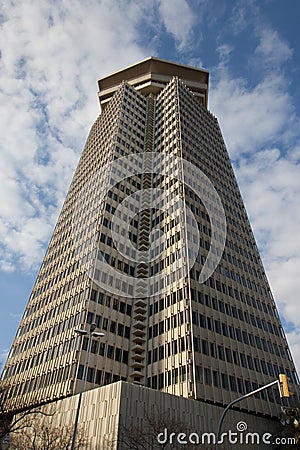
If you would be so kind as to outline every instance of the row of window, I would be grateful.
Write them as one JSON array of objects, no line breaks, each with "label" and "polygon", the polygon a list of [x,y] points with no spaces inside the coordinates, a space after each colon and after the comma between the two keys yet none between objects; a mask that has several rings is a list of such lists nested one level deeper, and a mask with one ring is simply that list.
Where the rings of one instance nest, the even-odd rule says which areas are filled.
[{"label": "row of window", "polygon": [[164,103],[160,100],[160,96],[156,101],[155,108],[155,117],[157,126],[158,128],[158,124],[164,121],[168,121],[170,117],[174,115],[176,104],[176,100],[173,96],[168,102],[168,107],[166,110]]},{"label": "row of window", "polygon": [[[240,291],[237,289],[232,287],[228,284],[225,284],[216,280],[211,276],[204,284],[239,301],[246,303],[250,306],[272,316],[277,317],[275,308],[270,304],[261,301],[256,297],[251,296],[247,293],[245,294],[244,290]],[[223,266],[219,265],[214,272],[220,273],[222,275],[226,276],[226,270],[223,270]],[[198,298],[192,294],[192,300]],[[266,298],[270,298],[270,292],[268,294]],[[199,301],[201,304],[201,298]]]},{"label": "row of window", "polygon": [[[79,266],[79,262],[77,261],[68,265],[69,260],[73,257],[73,252],[71,251],[61,257],[59,262],[54,265],[48,266],[40,271],[38,275],[37,282],[39,283],[48,277],[50,278],[53,274],[54,270],[56,271],[58,267],[62,266],[66,272],[63,276],[61,271],[59,274],[60,279],[65,277],[70,274],[77,270]],[[62,256],[59,248],[57,251],[53,252],[52,256],[54,261],[58,255]],[[50,282],[51,280],[52,285],[56,283],[59,279],[51,278]],[[86,230],[82,230],[84,231],[86,238]],[[79,250],[78,253],[79,255]]]},{"label": "row of window", "polygon": [[162,311],[166,308],[179,302],[183,299],[185,295],[184,292],[184,288],[181,288],[167,295],[154,303],[149,305],[149,317],[153,315],[154,314],[158,313],[158,311]]},{"label": "row of window", "polygon": [[[110,157],[111,153],[108,150],[111,139],[111,131],[118,120],[118,113],[122,100],[123,94],[123,90],[120,89],[112,98],[102,113],[97,119],[93,125],[90,132],[81,158],[72,183],[69,195],[67,199],[71,201],[74,194],[75,198],[82,187],[82,183],[85,182],[87,174],[90,176],[91,167],[97,170],[97,166],[104,165]],[[65,208],[61,216],[63,221],[65,217],[64,214],[67,212]],[[102,150],[99,157],[99,148]]]},{"label": "row of window", "polygon": [[126,303],[122,301],[115,298],[113,298],[109,295],[101,292],[94,289],[92,289],[91,292],[90,298],[92,301],[108,307],[113,309],[121,313],[126,315],[131,316],[132,312],[132,305]]},{"label": "row of window", "polygon": [[[243,395],[247,393],[257,389],[262,386],[254,382],[230,375],[226,373],[216,371],[206,367],[196,366],[196,371],[195,376],[197,382],[206,384],[206,385],[224,389],[236,393]],[[269,401],[273,403],[278,403],[279,399],[278,398],[278,390],[274,391],[272,389],[268,389],[254,395],[257,398],[261,398],[262,400]]]},{"label": "row of window", "polygon": [[[124,199],[124,195],[119,193],[121,189],[121,192],[125,192],[126,195],[130,195],[133,191],[133,189],[131,190],[122,184],[118,183],[114,186],[114,190],[109,190],[107,194],[109,198],[110,198],[118,203],[121,203]],[[141,186],[140,182],[135,180],[133,176],[130,179],[130,185],[136,188],[136,190],[140,190]],[[103,224],[109,228],[111,228],[111,223],[110,221],[105,224],[105,223]],[[114,192],[117,191],[118,193]]]},{"label": "row of window", "polygon": [[[104,259],[111,267],[115,267],[116,269],[133,277],[135,276],[135,267],[129,264],[122,261],[110,254],[103,252],[99,249],[98,258],[100,261]],[[112,244],[112,241],[110,237],[105,235],[105,234],[101,233],[100,240],[104,244],[108,245]],[[131,234],[129,232],[129,238]]]},{"label": "row of window", "polygon": [[174,340],[170,342],[165,345],[160,345],[160,346],[148,351],[147,362],[147,364],[151,364],[182,352],[186,350],[186,342],[185,337],[182,337],[177,340]]},{"label": "row of window", "polygon": [[[222,260],[226,261],[244,271],[249,273],[254,277],[256,277],[260,279],[264,279],[263,276],[263,272],[262,272],[255,266],[259,263],[258,262],[252,254],[250,259],[243,260],[238,258],[233,254],[225,250],[224,249],[222,256]],[[250,265],[249,262],[251,260],[254,264]],[[224,273],[225,268],[222,267]]]},{"label": "row of window", "polygon": [[[191,210],[199,217],[205,220],[209,223],[209,218],[206,212],[197,206],[193,205],[191,202],[187,201],[187,203]],[[228,259],[233,264],[252,274],[255,269],[251,267],[247,264],[243,262],[238,261],[233,257],[229,254]],[[243,248],[238,246],[234,243],[232,243],[235,251],[241,254],[248,259],[252,260],[253,262],[257,263],[256,258],[249,252]],[[156,217],[156,219],[152,221],[152,227],[161,223],[165,218],[163,213]],[[251,250],[253,247],[253,243],[249,241],[244,236],[240,238],[243,246],[246,244]],[[210,236],[210,228],[206,228],[202,226],[203,220],[198,225],[199,229],[209,236]],[[186,193],[191,199],[196,201],[195,194],[190,190],[186,188]],[[154,184],[158,185],[163,182],[163,178],[161,175]],[[199,205],[200,200],[197,198],[197,205]],[[240,229],[240,223],[235,225]],[[255,271],[254,275],[261,277]],[[173,183],[178,180],[172,179]],[[235,237],[239,236],[235,232]],[[208,248],[209,247],[210,243],[207,243]],[[173,226],[177,225],[173,222]]]},{"label": "row of window", "polygon": [[173,369],[157,375],[152,376],[147,378],[147,386],[153,389],[160,389],[186,381],[186,377],[187,373],[186,366],[181,366],[183,367]]},{"label": "row of window", "polygon": [[[94,272],[93,277],[97,284],[100,284],[96,282],[99,281],[102,286],[107,286],[107,290],[110,291],[112,285],[116,287],[119,292],[122,291],[123,295],[121,296],[131,298],[133,294],[134,288],[134,277],[129,278],[129,282],[125,281],[121,278],[117,277],[113,277],[109,272],[110,271],[105,270],[105,267],[102,267],[101,270],[97,269],[96,268]],[[122,248],[120,251],[122,252]]]},{"label": "row of window", "polygon": [[[246,288],[250,289],[263,296],[270,299],[270,294],[267,289],[256,282],[250,280],[234,270],[230,270],[223,266],[219,266],[216,270],[217,273],[220,273],[224,276],[242,285]],[[223,289],[216,287],[216,283],[212,277],[211,277],[204,283],[215,289],[228,295],[227,292],[230,286],[229,285]],[[190,271],[191,279],[198,280],[201,272],[194,267]],[[210,247],[210,243],[200,238],[199,241],[199,246],[208,251]],[[200,255],[200,259],[202,264],[205,259],[203,255]]]},{"label": "row of window", "polygon": [[[44,373],[37,377],[22,383],[16,385],[11,387],[8,391],[8,398],[19,396],[23,396],[33,391],[36,391],[58,383],[61,383],[68,380],[72,378],[72,366],[68,365],[70,366],[65,366],[47,373]],[[42,398],[45,398],[44,394]]]},{"label": "row of window", "polygon": [[[191,288],[191,296],[192,300],[220,312],[241,320],[258,328],[265,330],[266,332],[281,336],[280,330],[277,325],[266,320],[242,310],[215,298]],[[184,292],[182,288],[169,294],[149,306],[149,317],[180,301],[184,298]],[[248,295],[244,298],[246,298],[248,304],[254,307],[254,300],[256,308],[257,306],[256,300]],[[264,310],[268,315],[268,309],[266,308]],[[219,287],[219,282],[215,285]],[[229,291],[233,294],[233,292]]]},{"label": "row of window", "polygon": [[191,124],[197,127],[199,121],[199,117],[201,118],[201,122],[205,128],[209,128],[212,132],[215,124],[217,123],[214,116],[198,101],[196,100],[194,96],[188,88],[183,84],[179,82],[179,90],[182,107],[181,110],[182,115],[185,111],[191,119]]},{"label": "row of window", "polygon": [[126,156],[127,156],[131,154],[136,150],[132,148],[127,147],[129,146],[124,146],[124,148],[118,147],[120,146],[115,146],[115,150],[114,159],[118,159],[120,156],[117,155]]},{"label": "row of window", "polygon": [[208,356],[240,366],[273,377],[277,377],[279,373],[283,373],[286,372],[288,376],[293,383],[296,383],[296,379],[294,373],[289,370],[267,362],[243,353],[238,352],[231,349],[222,345],[217,345],[213,342],[209,342],[205,339],[201,339],[198,337],[194,337],[194,350]]},{"label": "row of window", "polygon": [[[32,301],[29,302],[24,316],[24,319],[36,312],[40,312],[46,305],[50,305],[52,302],[56,301],[63,296],[64,286],[59,287],[50,294],[45,296],[39,300],[32,304]],[[69,302],[69,308],[77,304],[83,302],[86,297],[86,290],[75,294],[65,301]],[[77,279],[79,284],[84,279],[80,275]],[[20,330],[21,334],[25,333]]]},{"label": "row of window", "polygon": [[40,353],[32,355],[32,354],[26,359],[22,360],[11,366],[5,371],[3,378],[8,378],[15,375],[28,370],[34,367],[45,363],[58,357],[62,356],[71,351],[75,349],[76,338],[75,337],[69,341],[66,341],[44,351]]},{"label": "row of window", "polygon": [[[224,177],[224,170],[222,170],[223,162],[221,166],[219,163],[212,165],[210,162],[211,148],[208,150],[199,143],[197,147],[197,151],[195,151],[195,145],[186,142],[187,139],[183,133],[181,146],[184,159],[199,167],[218,190],[220,196],[229,191],[231,196],[239,200],[240,198],[237,189],[237,185],[235,181],[234,175],[230,167],[226,172],[227,177]],[[226,151],[223,145],[219,144],[215,146],[215,150],[218,155]],[[218,169],[215,168],[217,164]],[[217,176],[216,171],[219,172]]]},{"label": "row of window", "polygon": [[[38,282],[36,284],[33,291],[31,297],[31,301],[35,298],[44,293],[51,288],[54,289],[54,285],[59,283],[67,277],[71,278],[68,272],[69,267],[67,267],[59,273],[54,279],[49,281],[49,282],[42,285]],[[65,280],[61,287],[56,290],[55,295],[52,292],[51,300],[63,295],[68,291],[72,290],[73,287],[77,286],[81,281],[85,281],[85,274],[80,274],[74,279],[69,279],[69,281]],[[91,256],[86,254],[85,259],[81,258],[81,265],[88,261]],[[45,302],[45,298],[41,301]]]},{"label": "row of window", "polygon": [[283,358],[288,358],[286,350],[280,345],[278,345],[274,342],[272,342],[241,329],[228,325],[225,323],[202,314],[197,313],[193,311],[192,318],[193,324],[229,338],[230,338],[259,349],[269,353],[269,352]]},{"label": "row of window", "polygon": [[[246,217],[244,217],[238,222],[231,217],[227,212],[231,212],[231,216],[232,215],[236,216],[237,214],[233,213],[230,204],[229,205],[223,200],[222,202],[225,210],[227,211],[226,218],[228,223],[235,227],[234,233],[234,237],[240,241],[244,246],[246,245],[249,249],[253,249],[254,241],[250,241],[248,238],[251,231],[250,227],[245,228],[244,224],[246,220],[247,223]],[[192,205],[191,201],[197,205],[201,204],[201,199],[190,189],[187,186],[185,189],[186,197],[192,200],[188,200],[187,204]],[[236,206],[237,202],[230,199],[230,197],[226,195],[228,203],[233,202]],[[201,229],[202,220],[197,226]],[[210,235],[210,230],[207,230],[206,234]],[[242,214],[244,214],[242,206],[241,205]],[[205,220],[209,221],[208,215]],[[243,231],[244,235],[241,235],[241,231]],[[238,217],[240,218],[240,213],[238,213]],[[197,212],[197,209],[194,210]]]},{"label": "row of window", "polygon": [[117,335],[125,338],[128,339],[130,338],[130,327],[127,326],[104,317],[100,316],[89,311],[87,314],[87,323],[92,324],[90,323],[95,323],[97,327],[97,328],[105,330]]},{"label": "row of window", "polygon": [[51,339],[57,335],[62,333],[67,330],[75,327],[82,322],[81,318],[83,313],[79,312],[74,316],[68,318],[64,318],[64,320],[45,330],[41,330],[41,332],[36,334],[28,339],[21,342],[16,346],[14,347],[14,351],[13,355],[16,355],[38,346],[41,343]]},{"label": "row of window", "polygon": [[119,124],[122,126],[127,127],[135,127],[132,129],[136,130],[134,129],[141,131],[143,134],[145,130],[145,127],[144,120],[137,121],[132,118],[132,116],[122,111],[122,119],[119,120]]},{"label": "row of window", "polygon": [[[217,120],[200,102],[194,101],[192,94],[182,87],[180,89],[180,115],[182,124],[184,124],[184,129],[194,133],[196,138],[200,137],[202,142],[203,141],[208,148],[219,143],[224,144]],[[220,162],[222,166],[228,164],[228,159],[221,154],[220,157]],[[214,162],[218,162],[216,157]]]},{"label": "row of window", "polygon": [[246,311],[242,311],[241,309],[210,296],[201,292],[191,289],[192,300],[196,301],[196,298],[199,303],[234,318],[252,325],[269,333],[275,334],[277,336],[281,336],[280,331],[277,325],[257,316],[250,314]]},{"label": "row of window", "polygon": [[[132,136],[136,137],[141,140],[144,141],[144,134],[145,129],[140,126],[138,127],[134,122],[129,119],[129,123],[123,120],[120,120],[119,123],[120,128],[119,128],[118,132],[126,137],[128,136]],[[122,118],[126,117],[123,113]],[[141,132],[136,130],[141,129]]]},{"label": "row of window", "polygon": [[[87,382],[99,385],[105,385],[116,382],[120,380],[126,381],[126,377],[121,377],[120,375],[114,374],[110,372],[105,372],[100,370],[96,370],[96,369],[92,367],[88,367],[86,375],[86,380]],[[78,371],[77,378],[81,380],[83,376],[84,367],[83,365],[79,365]]]},{"label": "row of window", "polygon": [[74,243],[72,238],[70,235],[70,230],[68,226],[68,229],[64,230],[64,232],[60,234],[54,233],[48,247],[48,251],[52,256],[52,260],[54,260],[58,257],[63,254],[68,253],[68,250],[72,248]]},{"label": "row of window", "polygon": [[[257,261],[253,255],[249,251],[244,248],[245,240],[242,236],[241,241],[243,247],[236,244],[236,242],[230,241],[228,239],[228,245],[234,252],[239,254],[244,257],[248,260],[252,260],[253,262],[257,263]],[[186,203],[194,214],[199,218],[206,220],[209,224],[209,218],[206,212],[200,207],[194,205],[190,202],[186,200]],[[152,225],[153,227],[165,221],[165,213],[159,213],[156,218],[152,220]],[[210,242],[204,240],[202,236],[200,238],[200,246],[208,251],[210,247]],[[201,231],[207,231],[206,235],[210,236],[210,229],[202,230],[202,220],[200,226]],[[239,275],[237,273],[236,277],[234,274],[234,279],[238,279],[236,280],[241,283],[243,282],[238,280]],[[248,243],[250,249],[254,246],[249,242]],[[247,270],[248,272],[252,274],[252,270]],[[238,234],[234,234],[236,240]],[[239,266],[237,262],[235,265]],[[242,268],[245,269],[245,266]]]},{"label": "row of window", "polygon": [[160,322],[153,325],[148,328],[148,338],[150,339],[154,338],[159,335],[163,334],[163,333],[180,326],[186,321],[185,315],[189,315],[188,311],[181,311],[179,313],[160,321]]},{"label": "row of window", "polygon": [[[257,383],[246,380],[230,375],[213,370],[209,368],[203,368],[200,366],[196,366],[196,381],[206,385],[224,389],[235,393],[245,394],[261,387]],[[187,378],[187,371],[186,366],[182,366],[147,378],[147,386],[154,389],[162,389],[169,386],[180,383],[185,382]],[[279,400],[277,391],[270,390],[262,391],[254,396],[260,398],[266,401],[269,401],[276,404]]]},{"label": "row of window", "polygon": [[118,113],[122,100],[123,92],[121,89],[111,100],[103,112],[94,123],[88,137],[83,153],[76,171],[62,212],[59,219],[57,229],[59,230],[68,219],[72,220],[74,202],[76,202],[78,195],[81,191],[86,179],[106,164],[111,158],[112,153],[111,150],[111,136],[112,130],[115,130],[119,118]]},{"label": "row of window", "polygon": [[132,108],[137,109],[140,111],[144,111],[146,107],[147,103],[147,99],[135,89],[130,86],[130,85],[126,84],[125,87],[125,93],[124,102],[131,106]]},{"label": "row of window", "polygon": [[[127,93],[123,99],[122,110],[122,112],[126,111],[127,112],[129,117],[131,117],[137,121],[138,121],[143,125],[145,125],[146,121],[146,109],[145,107],[139,108],[137,106],[137,100],[136,98],[131,101],[130,101]],[[128,105],[129,107],[125,106]],[[137,112],[138,114],[135,113]]]},{"label": "row of window", "polygon": [[180,84],[179,86],[180,98],[180,114],[182,122],[185,118],[187,121],[187,125],[196,130],[204,137],[212,137],[214,142],[215,141],[221,138],[221,134],[219,130],[219,127],[217,119],[199,102],[195,100],[194,96],[191,93],[185,86]]},{"label": "row of window", "polygon": [[[91,347],[90,351],[94,354],[98,354],[101,356],[126,364],[128,364],[128,360],[129,352],[126,350],[107,344],[102,342],[98,340],[92,339],[91,343]],[[82,348],[86,352],[88,345],[88,338],[85,337],[83,341]]]},{"label": "row of window", "polygon": [[138,146],[140,146],[141,145],[143,149],[144,143],[144,133],[142,134],[138,132],[130,126],[126,126],[123,122],[123,125],[121,122],[123,121],[120,121],[120,126],[118,130],[118,136],[121,135],[123,136],[134,143],[136,143],[137,139],[139,141]]},{"label": "row of window", "polygon": [[[144,147],[144,143],[136,140],[131,137],[131,138],[128,137],[126,138],[124,139],[119,136],[118,135],[117,140],[118,144],[123,146],[126,148],[134,144],[138,146],[139,148],[143,149]],[[130,140],[131,141],[133,142],[131,144]],[[126,139],[127,139],[127,141],[125,140]],[[130,142],[126,142],[128,141]]]},{"label": "row of window", "polygon": [[[176,103],[176,99],[174,95],[174,85],[175,81],[173,78],[159,94],[158,94],[156,102],[157,106],[156,112],[158,116],[162,113],[163,114],[172,107],[172,102]],[[166,107],[167,104],[167,109]]]},{"label": "row of window", "polygon": [[[215,137],[213,134],[208,135],[206,130],[202,129],[202,134],[199,133],[199,128],[193,131],[188,125],[187,121],[183,119],[182,122],[181,134],[183,154],[186,159],[191,159],[191,162],[196,165],[201,165],[201,170],[206,167],[208,171],[218,175],[217,184],[221,183],[220,178],[227,181],[232,175],[230,168],[228,159],[222,158],[222,154],[226,154],[224,150],[223,143],[219,136]],[[218,149],[218,155],[220,155],[220,161],[213,157],[213,153],[210,148]],[[213,178],[209,172],[207,175],[213,182]],[[198,125],[201,127],[200,120]],[[190,156],[186,158],[187,155]]]},{"label": "row of window", "polygon": [[[65,301],[55,306],[47,311],[42,311],[42,314],[37,317],[33,320],[30,321],[26,324],[20,327],[18,336],[21,336],[42,324],[46,322],[51,320],[51,319],[59,317],[61,313],[68,311],[75,305],[81,301],[82,299],[80,295],[76,295],[70,299],[65,299]],[[26,317],[30,316],[27,312]],[[48,303],[45,300],[44,298],[44,303]]]}]

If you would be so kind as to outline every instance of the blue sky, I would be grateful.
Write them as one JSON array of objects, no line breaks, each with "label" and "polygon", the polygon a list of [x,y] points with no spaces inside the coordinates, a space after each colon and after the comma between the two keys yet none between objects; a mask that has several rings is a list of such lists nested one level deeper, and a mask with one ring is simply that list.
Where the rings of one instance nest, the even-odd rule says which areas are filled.
[{"label": "blue sky", "polygon": [[296,0],[239,0],[156,0],[145,2],[137,0],[51,0],[13,2],[9,0],[2,5],[0,16],[0,133],[0,275],[1,305],[0,330],[0,361],[4,361],[26,304],[45,250],[91,125],[99,113],[96,79],[151,55],[210,70],[209,108],[218,117],[239,183],[296,364],[300,370],[300,303],[297,296],[300,291],[300,205],[300,126],[300,46],[299,31],[300,3]]}]

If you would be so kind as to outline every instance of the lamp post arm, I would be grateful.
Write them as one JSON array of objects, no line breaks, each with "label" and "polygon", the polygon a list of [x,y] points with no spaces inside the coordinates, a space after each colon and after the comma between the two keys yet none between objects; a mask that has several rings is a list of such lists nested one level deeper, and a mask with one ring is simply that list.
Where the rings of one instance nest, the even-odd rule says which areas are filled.
[{"label": "lamp post arm", "polygon": [[219,450],[219,442],[221,434],[221,430],[224,419],[226,414],[231,407],[236,403],[255,394],[272,386],[276,384],[278,385],[279,391],[280,389],[280,384],[278,380],[276,380],[272,382],[259,388],[231,401],[226,407],[223,412],[219,421],[218,426],[216,440],[216,450]]}]

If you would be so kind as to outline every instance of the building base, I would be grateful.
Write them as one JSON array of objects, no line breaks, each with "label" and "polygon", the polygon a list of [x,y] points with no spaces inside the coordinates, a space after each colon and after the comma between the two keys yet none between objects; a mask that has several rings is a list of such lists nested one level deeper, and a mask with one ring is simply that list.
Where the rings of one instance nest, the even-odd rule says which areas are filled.
[{"label": "building base", "polygon": [[[173,395],[127,382],[120,381],[115,383],[88,391],[83,394],[79,424],[85,431],[89,444],[89,450],[139,450],[145,448],[150,449],[186,449],[195,448],[215,449],[215,439],[219,419],[223,411],[222,407]],[[233,410],[228,412],[222,430],[224,443],[219,447],[226,450],[233,449],[245,449],[249,448],[270,449],[270,444],[273,443],[280,427],[277,421]],[[56,412],[51,418],[54,426],[61,427],[74,424],[78,400],[78,394],[71,397],[43,406],[45,412]]]}]

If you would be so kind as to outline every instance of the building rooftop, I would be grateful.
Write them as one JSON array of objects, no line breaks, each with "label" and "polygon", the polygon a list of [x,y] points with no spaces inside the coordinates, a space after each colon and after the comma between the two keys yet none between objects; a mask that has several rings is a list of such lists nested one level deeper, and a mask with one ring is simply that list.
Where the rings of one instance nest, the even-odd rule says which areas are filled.
[{"label": "building rooftop", "polygon": [[149,57],[139,62],[99,79],[98,84],[99,90],[98,94],[101,107],[103,108],[123,81],[126,81],[136,89],[146,96],[151,93],[155,95],[159,93],[174,76],[179,77],[203,104],[207,107],[209,74],[207,70],[201,69],[164,60],[153,57]]}]

